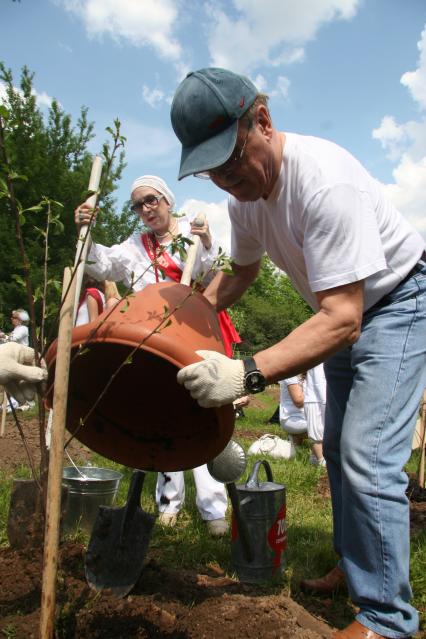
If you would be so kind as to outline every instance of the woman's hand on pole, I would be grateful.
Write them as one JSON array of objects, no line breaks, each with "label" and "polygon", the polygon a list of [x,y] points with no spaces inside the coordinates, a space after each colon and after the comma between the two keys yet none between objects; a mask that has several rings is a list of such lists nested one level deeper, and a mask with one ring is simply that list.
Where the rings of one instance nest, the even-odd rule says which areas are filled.
[{"label": "woman's hand on pole", "polygon": [[212,247],[212,240],[207,219],[200,225],[199,218],[195,218],[191,223],[191,234],[199,236],[202,243],[205,249],[208,250]]},{"label": "woman's hand on pole", "polygon": [[76,208],[74,212],[74,216],[75,224],[79,230],[82,226],[86,226],[90,223],[95,220],[99,211],[98,207],[94,208],[86,203],[82,203]]}]

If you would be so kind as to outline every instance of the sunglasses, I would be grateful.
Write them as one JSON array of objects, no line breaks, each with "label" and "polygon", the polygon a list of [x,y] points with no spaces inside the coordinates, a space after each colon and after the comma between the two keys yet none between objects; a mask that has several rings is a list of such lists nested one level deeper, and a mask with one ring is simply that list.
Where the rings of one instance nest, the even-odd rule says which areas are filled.
[{"label": "sunglasses", "polygon": [[166,196],[162,195],[155,195],[151,194],[146,196],[145,198],[141,200],[136,202],[130,207],[132,212],[137,213],[143,213],[144,208],[150,209],[155,208],[159,205],[159,202]]},{"label": "sunglasses", "polygon": [[240,164],[244,156],[245,151],[249,135],[252,129],[252,123],[250,123],[243,143],[240,150],[234,152],[230,158],[225,163],[218,167],[201,172],[195,173],[194,176],[201,179],[211,179],[212,177],[227,178],[234,173]]}]

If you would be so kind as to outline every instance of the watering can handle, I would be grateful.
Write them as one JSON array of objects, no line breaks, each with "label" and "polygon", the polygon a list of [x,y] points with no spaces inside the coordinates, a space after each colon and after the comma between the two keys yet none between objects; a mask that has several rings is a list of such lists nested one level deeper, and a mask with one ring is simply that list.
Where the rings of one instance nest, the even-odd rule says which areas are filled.
[{"label": "watering can handle", "polygon": [[[184,268],[182,274],[181,279],[181,283],[190,286],[192,277],[192,273],[194,266],[198,249],[200,245],[201,241],[199,235],[192,236],[192,244],[189,248],[187,252],[187,256]],[[206,221],[206,217],[204,213],[200,213],[194,220],[195,226],[203,227]]]},{"label": "watering can handle", "polygon": [[258,460],[255,464],[246,483],[246,488],[254,488],[259,487],[258,475],[260,467],[263,465],[267,476],[268,481],[273,482],[273,477],[271,468],[269,462],[266,460]]}]

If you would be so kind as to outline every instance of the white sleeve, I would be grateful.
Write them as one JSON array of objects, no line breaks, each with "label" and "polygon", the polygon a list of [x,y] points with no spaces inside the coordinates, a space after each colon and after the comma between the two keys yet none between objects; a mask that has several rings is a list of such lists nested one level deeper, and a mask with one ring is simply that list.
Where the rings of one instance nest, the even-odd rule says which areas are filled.
[{"label": "white sleeve", "polygon": [[87,273],[99,281],[105,280],[116,281],[124,281],[128,286],[131,282],[131,273],[134,268],[131,263],[130,238],[120,244],[109,247],[100,244],[92,243],[90,248],[85,269]]},{"label": "white sleeve", "polygon": [[9,341],[10,341],[23,344],[27,344],[28,342],[28,329],[26,326],[20,325],[15,327],[11,333],[10,333],[8,342]]}]

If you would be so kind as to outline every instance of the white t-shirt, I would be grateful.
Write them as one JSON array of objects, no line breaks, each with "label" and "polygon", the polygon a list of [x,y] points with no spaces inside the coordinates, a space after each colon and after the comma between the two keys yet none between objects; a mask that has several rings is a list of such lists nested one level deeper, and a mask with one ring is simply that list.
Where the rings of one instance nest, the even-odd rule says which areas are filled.
[{"label": "white t-shirt", "polygon": [[18,325],[13,329],[9,335],[8,340],[14,342],[28,346],[29,344],[29,331],[27,326],[23,325]]},{"label": "white t-shirt", "polygon": [[273,262],[289,276],[298,291],[314,310],[318,310],[318,303],[314,293],[356,281],[365,280],[364,305],[367,310],[398,284],[418,261],[425,247],[425,242],[385,196],[381,187],[352,155],[332,142],[317,138],[287,133],[280,174],[268,199],[242,203],[230,196],[229,211],[232,227],[231,256],[238,265],[255,263],[266,252]]},{"label": "white t-shirt", "polygon": [[326,380],[323,365],[320,364],[315,367],[307,371],[306,376],[305,391],[304,400],[305,404],[314,402],[315,403],[326,404]]},{"label": "white t-shirt", "polygon": [[[87,258],[90,264],[86,264],[85,271],[97,280],[121,281],[128,287],[132,286],[135,292],[142,290],[147,285],[156,282],[155,271],[151,264],[151,260],[142,244],[140,232],[134,234],[122,243],[108,247],[93,242]],[[211,248],[207,251],[201,243],[195,261],[193,272],[194,277],[209,272],[219,250],[217,242],[212,242]],[[185,237],[190,237],[190,221],[187,217],[177,218],[178,222],[179,233]],[[177,252],[172,256],[175,263],[183,270],[184,263]],[[167,277],[163,280],[160,274],[160,281],[168,281]]]},{"label": "white t-shirt", "polygon": [[294,404],[288,390],[288,386],[295,384],[299,384],[304,391],[304,382],[299,375],[279,381],[280,389],[280,420],[285,422],[287,420],[291,417],[299,418],[305,420],[305,416],[303,407],[299,408]]}]

